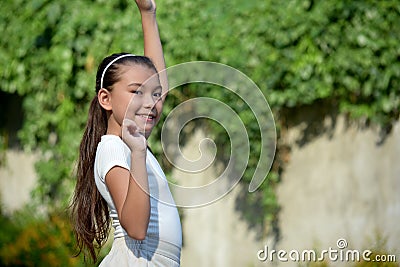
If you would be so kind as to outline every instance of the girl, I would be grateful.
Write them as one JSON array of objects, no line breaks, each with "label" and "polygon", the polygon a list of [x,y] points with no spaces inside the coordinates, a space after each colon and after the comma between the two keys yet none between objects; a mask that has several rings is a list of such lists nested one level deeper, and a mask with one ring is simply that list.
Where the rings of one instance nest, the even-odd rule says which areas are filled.
[{"label": "girl", "polygon": [[96,79],[96,95],[91,103],[87,125],[81,143],[77,174],[77,182],[72,203],[72,216],[79,252],[87,252],[95,263],[97,258],[94,240],[101,248],[108,236],[111,217],[114,230],[114,241],[110,252],[99,266],[179,266],[182,237],[180,220],[176,207],[164,203],[173,203],[167,180],[156,160],[148,148],[146,140],[160,118],[165,94],[169,88],[165,72],[156,72],[165,69],[165,64],[155,15],[156,7],[154,0],[135,0],[141,14],[144,39],[144,57],[125,53],[112,55],[104,59],[98,69]]}]

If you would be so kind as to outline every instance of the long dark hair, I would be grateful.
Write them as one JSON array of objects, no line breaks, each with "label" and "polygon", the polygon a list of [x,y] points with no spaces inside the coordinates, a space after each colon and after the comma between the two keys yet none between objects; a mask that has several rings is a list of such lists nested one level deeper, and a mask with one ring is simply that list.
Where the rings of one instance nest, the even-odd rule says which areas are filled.
[{"label": "long dark hair", "polygon": [[[73,228],[77,242],[78,252],[76,256],[83,252],[86,260],[86,256],[90,256],[94,263],[98,260],[96,250],[104,244],[108,237],[110,228],[110,221],[108,205],[101,195],[96,186],[94,176],[94,163],[97,146],[100,141],[102,136],[106,134],[108,125],[107,121],[108,117],[106,112],[101,106],[97,98],[97,94],[101,88],[101,77],[103,76],[103,87],[111,92],[113,86],[120,78],[120,65],[141,65],[157,71],[155,67],[149,58],[142,56],[136,56],[125,53],[113,54],[103,59],[97,71],[96,80],[96,94],[91,102],[88,117],[87,124],[80,144],[79,157],[77,169],[77,180],[70,208]],[[117,60],[108,66],[111,62],[122,55],[128,55]]]}]

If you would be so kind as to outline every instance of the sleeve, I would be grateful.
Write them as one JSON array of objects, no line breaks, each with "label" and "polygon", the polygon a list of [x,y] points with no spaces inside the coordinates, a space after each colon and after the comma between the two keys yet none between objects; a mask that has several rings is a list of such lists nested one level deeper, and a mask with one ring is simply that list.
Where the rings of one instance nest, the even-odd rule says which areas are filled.
[{"label": "sleeve", "polygon": [[129,149],[125,147],[125,146],[122,140],[109,140],[100,145],[97,151],[98,158],[96,167],[99,175],[102,182],[105,183],[105,179],[106,175],[113,167],[118,166],[129,170],[130,168],[129,164],[130,154]]}]

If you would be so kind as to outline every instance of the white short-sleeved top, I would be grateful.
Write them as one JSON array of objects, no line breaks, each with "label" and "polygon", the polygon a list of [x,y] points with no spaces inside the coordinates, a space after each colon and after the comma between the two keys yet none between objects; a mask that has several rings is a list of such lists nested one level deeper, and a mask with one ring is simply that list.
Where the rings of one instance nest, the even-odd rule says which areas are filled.
[{"label": "white short-sleeved top", "polygon": [[[149,185],[151,210],[149,223],[146,238],[156,239],[161,240],[174,245],[178,247],[182,247],[182,233],[180,219],[176,206],[170,204],[174,202],[168,184],[166,177],[154,156],[149,150],[147,150],[146,165]],[[113,167],[118,166],[130,170],[131,161],[130,150],[128,146],[117,135],[104,135],[98,145],[95,160],[94,174],[96,185],[99,191],[108,204],[113,226],[115,230],[114,234],[114,238],[127,236],[126,232],[119,223],[118,215],[110,193],[105,182],[106,175]]]}]

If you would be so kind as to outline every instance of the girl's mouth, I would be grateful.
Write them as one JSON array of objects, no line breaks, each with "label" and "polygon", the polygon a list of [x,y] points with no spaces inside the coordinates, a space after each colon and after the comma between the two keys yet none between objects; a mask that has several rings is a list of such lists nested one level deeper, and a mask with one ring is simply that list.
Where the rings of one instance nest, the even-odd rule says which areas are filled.
[{"label": "girl's mouth", "polygon": [[138,116],[144,120],[144,121],[149,122],[153,122],[155,118],[155,116],[151,114],[146,115],[140,114],[138,115],[136,116]]}]

